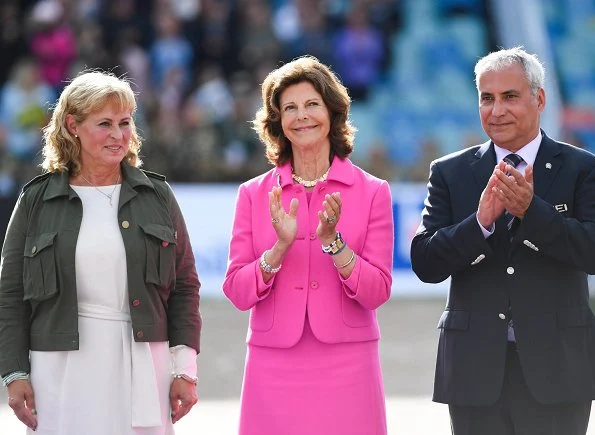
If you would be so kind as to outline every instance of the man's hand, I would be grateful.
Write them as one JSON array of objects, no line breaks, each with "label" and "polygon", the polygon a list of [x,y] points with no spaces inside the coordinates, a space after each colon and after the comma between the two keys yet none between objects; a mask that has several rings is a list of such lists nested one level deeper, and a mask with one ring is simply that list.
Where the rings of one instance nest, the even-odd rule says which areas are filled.
[{"label": "man's hand", "polygon": [[495,221],[504,213],[505,206],[501,198],[497,193],[497,187],[499,180],[496,173],[500,170],[498,165],[497,165],[481,195],[477,212],[477,218],[479,222],[486,230],[490,228]]},{"label": "man's hand", "polygon": [[494,191],[499,200],[503,203],[506,210],[513,215],[519,218],[523,218],[533,198],[533,170],[531,165],[528,165],[524,175],[511,166],[501,162],[497,167],[495,173],[497,180]]}]

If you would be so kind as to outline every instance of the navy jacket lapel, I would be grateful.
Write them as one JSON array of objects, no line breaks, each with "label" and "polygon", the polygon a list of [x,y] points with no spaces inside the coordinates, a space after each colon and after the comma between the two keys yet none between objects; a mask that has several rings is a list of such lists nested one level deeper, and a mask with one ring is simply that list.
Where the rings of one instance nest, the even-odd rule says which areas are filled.
[{"label": "navy jacket lapel", "polygon": [[496,164],[495,153],[491,141],[488,141],[482,144],[474,155],[476,160],[471,163],[471,169],[480,193],[482,192],[487,184],[489,179],[492,174]]},{"label": "navy jacket lapel", "polygon": [[560,149],[557,143],[548,137],[542,132],[543,138],[538,151],[534,165],[534,194],[542,198],[544,198],[548,191],[554,178],[561,167],[561,162],[558,156],[560,153]]}]

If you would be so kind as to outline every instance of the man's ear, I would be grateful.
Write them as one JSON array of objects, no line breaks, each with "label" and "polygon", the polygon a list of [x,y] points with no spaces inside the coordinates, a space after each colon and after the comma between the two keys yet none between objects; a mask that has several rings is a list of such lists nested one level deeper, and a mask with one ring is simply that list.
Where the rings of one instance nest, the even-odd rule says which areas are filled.
[{"label": "man's ear", "polygon": [[66,126],[68,130],[71,134],[76,136],[78,134],[77,132],[78,126],[74,117],[72,114],[67,114],[66,117]]},{"label": "man's ear", "polygon": [[538,109],[541,113],[545,108],[546,102],[546,98],[545,91],[542,87],[538,92],[537,95],[537,103]]}]

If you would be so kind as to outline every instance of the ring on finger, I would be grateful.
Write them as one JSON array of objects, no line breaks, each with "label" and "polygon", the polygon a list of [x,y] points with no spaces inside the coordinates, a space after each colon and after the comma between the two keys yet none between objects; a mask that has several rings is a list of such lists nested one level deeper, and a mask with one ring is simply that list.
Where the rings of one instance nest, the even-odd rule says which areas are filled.
[{"label": "ring on finger", "polygon": [[332,215],[334,216],[331,216],[327,217],[326,221],[328,222],[326,223],[332,224],[336,222],[336,216]]},{"label": "ring on finger", "polygon": [[279,218],[275,218],[277,217],[273,218],[272,217],[271,222],[274,224],[280,223],[278,222],[280,221]]}]

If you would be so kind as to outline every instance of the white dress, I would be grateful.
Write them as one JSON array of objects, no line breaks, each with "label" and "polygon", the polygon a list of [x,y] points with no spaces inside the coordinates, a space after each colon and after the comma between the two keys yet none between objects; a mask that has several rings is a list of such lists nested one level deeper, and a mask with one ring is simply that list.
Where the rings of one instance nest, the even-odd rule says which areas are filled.
[{"label": "white dress", "polygon": [[[170,414],[169,394],[171,365],[171,357],[168,342],[136,343],[133,338],[129,310],[127,282],[126,253],[118,224],[117,213],[120,184],[114,190],[111,207],[108,198],[93,187],[72,186],[83,202],[83,216],[76,248],[76,280],[78,300],[80,347],[78,351],[31,352],[31,380],[34,391],[38,416],[37,432],[27,430],[30,435],[174,435]],[[115,186],[106,186],[98,188],[109,194]]]}]

